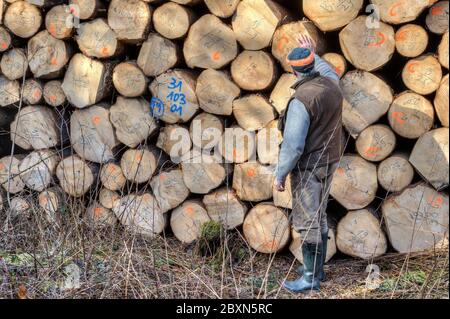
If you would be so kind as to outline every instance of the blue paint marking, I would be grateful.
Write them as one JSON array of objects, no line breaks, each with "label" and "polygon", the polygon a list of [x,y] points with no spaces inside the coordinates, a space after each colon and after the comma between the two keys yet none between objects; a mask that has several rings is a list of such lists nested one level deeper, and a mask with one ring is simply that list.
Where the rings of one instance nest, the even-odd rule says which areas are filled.
[{"label": "blue paint marking", "polygon": [[154,118],[159,118],[163,116],[164,114],[165,109],[164,106],[164,102],[160,99],[152,96],[150,104],[151,113]]},{"label": "blue paint marking", "polygon": [[173,113],[178,113],[181,117],[183,113],[183,106],[187,104],[186,95],[183,93],[179,93],[182,91],[183,83],[183,82],[172,76],[170,84],[167,87],[170,91],[166,98],[167,99],[172,102],[171,104],[170,111]]}]

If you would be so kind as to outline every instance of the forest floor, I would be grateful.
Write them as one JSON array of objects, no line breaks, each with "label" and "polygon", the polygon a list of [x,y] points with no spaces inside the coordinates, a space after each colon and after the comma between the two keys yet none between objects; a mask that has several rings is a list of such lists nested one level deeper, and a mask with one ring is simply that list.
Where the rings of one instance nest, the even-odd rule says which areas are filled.
[{"label": "forest floor", "polygon": [[52,226],[33,216],[22,216],[19,221],[8,222],[0,215],[0,298],[267,298],[271,299],[282,298],[384,298],[449,298],[449,259],[448,246],[432,252],[407,255],[391,253],[370,261],[358,260],[339,255],[334,257],[326,266],[327,280],[322,286],[322,291],[298,295],[291,294],[281,287],[283,280],[296,278],[295,270],[299,265],[287,249],[276,255],[257,254],[249,248],[238,231],[230,232],[215,241],[203,241],[191,246],[183,246],[170,234],[154,239],[146,238],[126,232],[119,226],[101,231],[88,229],[76,216],[69,216],[63,226]]}]

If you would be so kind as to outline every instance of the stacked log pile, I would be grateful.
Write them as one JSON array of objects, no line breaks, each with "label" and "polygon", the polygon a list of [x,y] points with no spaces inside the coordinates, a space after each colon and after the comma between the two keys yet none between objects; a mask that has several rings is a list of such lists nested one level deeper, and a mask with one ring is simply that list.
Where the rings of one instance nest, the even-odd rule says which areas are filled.
[{"label": "stacked log pile", "polygon": [[0,208],[19,216],[36,203],[51,223],[58,223],[63,205],[70,198],[83,202],[86,208],[81,218],[94,227],[105,227],[120,223],[127,229],[149,236],[157,236],[170,228],[174,236],[187,245],[199,239],[202,225],[211,220],[221,223],[225,229],[242,231],[250,247],[261,253],[276,253],[288,246],[299,260],[300,235],[291,232],[288,215],[292,207],[291,184],[283,194],[273,190],[274,171],[282,138],[277,128],[277,119],[288,103],[296,77],[286,62],[286,56],[296,45],[299,34],[307,34],[317,42],[317,51],[340,75],[343,95],[343,123],[347,133],[347,149],[336,172],[331,191],[330,217],[336,209],[347,212],[331,232],[327,261],[339,250],[346,255],[366,259],[382,256],[390,248],[403,253],[432,249],[448,235],[449,213],[449,148],[448,27],[449,1],[425,0],[354,0],[340,1],[318,0],[288,1],[276,0],[184,0],[164,1],[142,0],[27,0],[0,0],[0,129],[6,133],[13,150],[0,148]]}]

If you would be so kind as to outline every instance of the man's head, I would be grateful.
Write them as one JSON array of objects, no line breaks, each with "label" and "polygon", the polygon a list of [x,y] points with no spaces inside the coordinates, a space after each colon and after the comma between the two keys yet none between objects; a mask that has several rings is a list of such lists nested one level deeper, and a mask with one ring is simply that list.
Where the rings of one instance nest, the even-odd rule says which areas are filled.
[{"label": "man's head", "polygon": [[309,49],[305,48],[295,48],[290,53],[287,58],[287,63],[292,67],[294,71],[303,74],[311,72],[314,68],[315,56],[314,52]]}]

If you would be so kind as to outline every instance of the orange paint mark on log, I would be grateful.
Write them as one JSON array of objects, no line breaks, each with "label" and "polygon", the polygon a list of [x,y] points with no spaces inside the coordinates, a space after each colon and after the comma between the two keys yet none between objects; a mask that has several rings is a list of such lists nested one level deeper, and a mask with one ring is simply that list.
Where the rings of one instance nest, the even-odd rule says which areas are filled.
[{"label": "orange paint mark on log", "polygon": [[98,207],[94,209],[94,215],[95,217],[99,217],[103,215],[103,209],[100,207]]},{"label": "orange paint mark on log", "polygon": [[33,93],[33,97],[37,99],[39,99],[41,96],[41,91],[39,90],[35,90]]},{"label": "orange paint mark on log", "polygon": [[194,208],[191,206],[187,206],[185,210],[186,214],[191,217],[192,217],[192,216],[194,213]]},{"label": "orange paint mark on log", "polygon": [[236,148],[233,148],[233,153],[232,151],[233,157],[233,159],[236,159],[237,157],[237,152]]},{"label": "orange paint mark on log", "polygon": [[115,165],[111,165],[107,167],[109,168],[107,169],[109,173],[113,173],[117,170],[116,169]]},{"label": "orange paint mark on log", "polygon": [[428,199],[428,204],[434,208],[440,209],[444,203],[444,198],[440,196],[430,196]]},{"label": "orange paint mark on log", "polygon": [[401,7],[403,5],[403,1],[399,1],[399,2],[393,4],[389,9],[389,11],[388,11],[390,16],[393,17],[397,16],[397,9]]},{"label": "orange paint mark on log", "polygon": [[139,162],[142,161],[142,154],[141,153],[137,153],[135,156],[135,160]]},{"label": "orange paint mark on log", "polygon": [[213,51],[212,58],[215,62],[216,61],[220,60],[221,56],[221,53],[219,51],[215,51],[214,53]]},{"label": "orange paint mark on log", "polygon": [[5,167],[6,166],[2,163],[0,163],[0,170],[3,170]]},{"label": "orange paint mark on log", "polygon": [[403,30],[403,31],[397,33],[396,36],[396,41],[399,42],[405,41],[407,37],[408,32],[407,30]]},{"label": "orange paint mark on log", "polygon": [[56,96],[53,95],[49,97],[50,101],[53,103],[57,102],[56,101]]},{"label": "orange paint mark on log", "polygon": [[415,61],[411,62],[410,62],[407,67],[407,71],[412,74],[415,73],[415,66],[419,64],[419,62]]},{"label": "orange paint mark on log", "polygon": [[46,197],[44,197],[40,199],[40,202],[41,206],[46,206],[48,203],[48,198]]},{"label": "orange paint mark on log", "polygon": [[277,247],[278,247],[278,242],[275,238],[274,240],[268,240],[263,244],[263,248],[267,250],[272,250]]},{"label": "orange paint mark on log", "polygon": [[248,169],[246,173],[246,174],[248,177],[252,177],[256,176],[256,173],[254,169]]},{"label": "orange paint mark on log", "polygon": [[342,75],[343,71],[342,67],[338,66],[337,67],[336,65],[335,70],[338,75]]},{"label": "orange paint mark on log", "polygon": [[104,56],[105,56],[109,55],[109,49],[107,47],[103,47],[101,50],[101,54]]},{"label": "orange paint mark on log", "polygon": [[99,125],[101,121],[101,118],[98,116],[94,116],[92,119],[92,123],[95,125]]},{"label": "orange paint mark on log", "polygon": [[431,15],[434,16],[442,14],[444,11],[444,7],[438,6],[436,6],[431,9]]},{"label": "orange paint mark on log", "polygon": [[379,148],[377,147],[371,147],[366,150],[365,155],[367,157],[375,157],[377,152],[379,151]]},{"label": "orange paint mark on log", "polygon": [[288,37],[286,35],[282,35],[277,45],[277,48],[280,50],[282,50],[286,45],[289,41]]},{"label": "orange paint mark on log", "polygon": [[377,38],[379,39],[378,41],[374,43],[371,43],[367,46],[372,47],[378,47],[382,46],[385,42],[386,40],[386,36],[381,32],[377,32]]},{"label": "orange paint mark on log", "polygon": [[160,181],[164,182],[165,181],[167,180],[167,176],[165,174],[161,174],[160,177]]},{"label": "orange paint mark on log", "polygon": [[406,123],[406,120],[404,119],[405,115],[403,112],[399,112],[397,111],[392,113],[392,117],[398,124],[403,125]]},{"label": "orange paint mark on log", "polygon": [[50,23],[48,30],[51,35],[55,35],[56,33],[56,29],[54,24],[52,23]]},{"label": "orange paint mark on log", "polygon": [[7,43],[5,42],[1,42],[0,44],[0,48],[5,49],[8,47]]},{"label": "orange paint mark on log", "polygon": [[340,174],[344,174],[345,172],[346,171],[342,168],[340,167],[336,169],[336,173]]},{"label": "orange paint mark on log", "polygon": [[50,64],[53,65],[57,65],[58,63],[58,62],[57,58],[53,57],[52,57],[50,61]]}]

